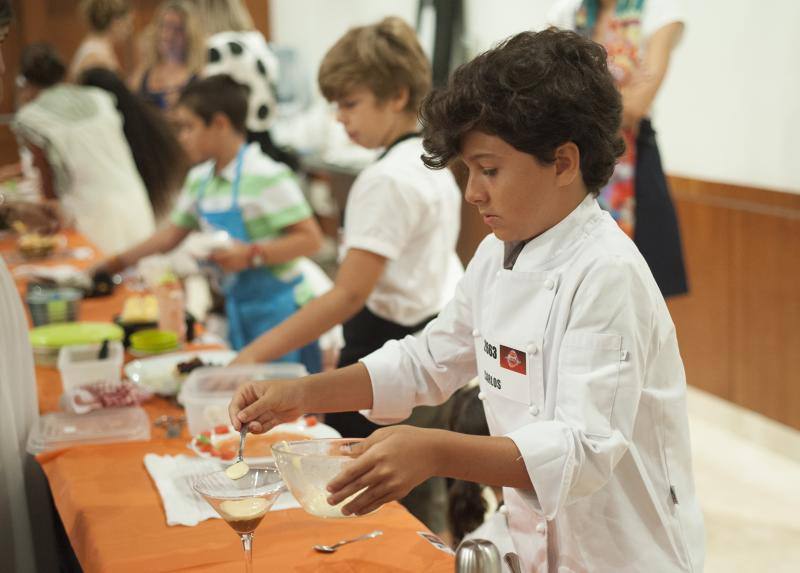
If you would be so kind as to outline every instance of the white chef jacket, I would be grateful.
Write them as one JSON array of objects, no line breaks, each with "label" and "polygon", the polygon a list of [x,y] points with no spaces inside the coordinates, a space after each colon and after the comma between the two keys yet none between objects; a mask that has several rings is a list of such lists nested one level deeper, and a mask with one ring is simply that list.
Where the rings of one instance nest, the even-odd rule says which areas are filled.
[{"label": "white chef jacket", "polygon": [[638,250],[590,194],[566,219],[524,245],[511,271],[503,268],[504,244],[491,234],[480,245],[453,299],[421,335],[391,342],[362,360],[371,376],[374,397],[372,410],[363,412],[376,422],[389,423],[405,419],[416,405],[439,404],[478,373],[490,433],[511,437],[521,454],[535,490],[504,488],[510,533],[526,571],[551,572],[702,571],[704,555],[703,523],[695,495],[691,466],[685,376],[672,320],[653,277]]}]

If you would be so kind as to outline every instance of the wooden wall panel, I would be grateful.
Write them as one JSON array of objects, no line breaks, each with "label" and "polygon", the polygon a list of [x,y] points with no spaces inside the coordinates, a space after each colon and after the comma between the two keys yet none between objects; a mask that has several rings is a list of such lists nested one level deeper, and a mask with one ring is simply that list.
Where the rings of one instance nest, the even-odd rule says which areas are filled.
[{"label": "wooden wall panel", "polygon": [[671,300],[669,304],[676,326],[689,383],[790,426],[800,429],[800,195],[697,181],[675,177],[670,179],[681,223],[691,290],[689,295]]},{"label": "wooden wall panel", "polygon": [[[687,381],[719,396],[729,396],[731,389],[731,371],[728,359],[731,349],[728,334],[732,326],[729,310],[731,303],[728,289],[730,260],[726,249],[719,246],[730,242],[729,225],[724,213],[720,214],[708,209],[692,209],[679,205],[679,216],[683,233],[684,248],[691,295],[674,298],[668,303],[679,335],[681,353],[687,370]],[[690,365],[703,364],[702,384],[697,384],[698,375]],[[696,293],[710,293],[699,304]],[[698,249],[696,245],[707,245],[713,248]]]}]

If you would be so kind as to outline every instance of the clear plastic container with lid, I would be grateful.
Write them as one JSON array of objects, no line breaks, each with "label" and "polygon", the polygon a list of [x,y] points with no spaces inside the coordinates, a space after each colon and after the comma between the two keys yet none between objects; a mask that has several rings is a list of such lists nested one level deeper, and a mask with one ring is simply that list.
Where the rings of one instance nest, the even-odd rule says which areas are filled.
[{"label": "clear plastic container with lid", "polygon": [[108,344],[108,353],[106,358],[98,358],[102,344],[65,346],[61,348],[58,360],[58,366],[62,381],[63,391],[67,393],[81,386],[98,383],[117,385],[121,384],[121,374],[124,354],[121,342],[113,341]]},{"label": "clear plastic container with lid", "polygon": [[238,387],[252,381],[299,378],[308,375],[305,367],[298,363],[273,363],[269,364],[198,368],[192,372],[181,388],[178,400],[186,408],[187,425],[191,435],[195,435],[221,424],[229,424],[228,405]]},{"label": "clear plastic container with lid", "polygon": [[27,444],[27,451],[34,455],[47,451],[81,445],[146,440],[150,440],[150,421],[145,410],[139,407],[111,408],[98,410],[85,414],[75,414],[59,412],[42,415],[31,430]]}]

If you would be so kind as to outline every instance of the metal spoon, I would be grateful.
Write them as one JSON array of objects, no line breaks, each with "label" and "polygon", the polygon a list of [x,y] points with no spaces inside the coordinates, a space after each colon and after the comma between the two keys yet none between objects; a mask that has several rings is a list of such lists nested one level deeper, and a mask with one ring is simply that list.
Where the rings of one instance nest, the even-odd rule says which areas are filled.
[{"label": "metal spoon", "polygon": [[351,539],[340,541],[332,545],[314,545],[313,549],[322,553],[334,553],[340,546],[362,540],[374,538],[383,534],[379,529],[370,533]]},{"label": "metal spoon", "polygon": [[243,453],[245,438],[247,431],[246,427],[244,425],[240,431],[240,440],[238,457],[234,463],[225,469],[225,474],[232,480],[237,480],[242,478],[248,474],[249,468],[243,459]]},{"label": "metal spoon", "polygon": [[243,461],[243,455],[245,439],[247,432],[247,426],[243,424],[240,433],[240,442],[239,447],[238,456],[236,460],[237,463]]}]

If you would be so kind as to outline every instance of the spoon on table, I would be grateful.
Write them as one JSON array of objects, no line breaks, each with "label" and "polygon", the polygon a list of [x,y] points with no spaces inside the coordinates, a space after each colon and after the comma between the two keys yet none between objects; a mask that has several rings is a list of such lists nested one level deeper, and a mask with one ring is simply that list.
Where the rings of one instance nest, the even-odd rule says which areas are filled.
[{"label": "spoon on table", "polygon": [[234,463],[225,470],[226,476],[232,480],[242,479],[249,471],[249,466],[244,462],[243,455],[245,439],[247,433],[247,429],[246,425],[243,425],[240,431],[240,440],[238,456],[235,463]]},{"label": "spoon on table", "polygon": [[354,538],[337,542],[337,543],[330,545],[314,545],[312,549],[322,553],[334,553],[340,546],[362,540],[374,538],[383,534],[379,529],[370,533]]}]

